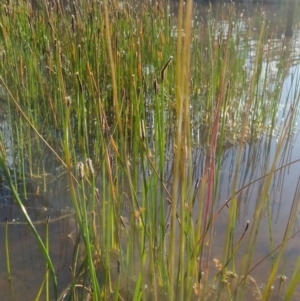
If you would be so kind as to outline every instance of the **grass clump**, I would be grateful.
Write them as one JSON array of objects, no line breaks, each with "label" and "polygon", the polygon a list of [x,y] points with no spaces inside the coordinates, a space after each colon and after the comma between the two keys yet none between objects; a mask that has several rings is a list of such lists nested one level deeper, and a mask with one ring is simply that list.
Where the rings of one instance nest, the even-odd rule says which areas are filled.
[{"label": "grass clump", "polygon": [[[283,82],[290,62],[284,58],[285,40],[280,41],[276,69],[272,70],[272,44],[268,36],[279,34],[268,26],[266,16],[262,14],[256,19],[243,20],[232,3],[221,9],[222,22],[217,22],[211,7],[203,20],[194,16],[192,1],[180,2],[175,16],[172,6],[162,1],[157,4],[90,0],[86,2],[46,2],[35,7],[26,2],[8,3],[0,11],[0,31],[2,54],[0,83],[9,108],[14,160],[13,166],[8,166],[3,149],[0,165],[14,197],[32,229],[51,274],[56,300],[82,300],[91,296],[95,300],[204,300],[224,300],[221,298],[244,298],[246,284],[252,281],[248,276],[264,213],[270,205],[268,197],[275,172],[284,168],[277,165],[298,115],[298,96],[284,104],[288,115],[280,125],[276,122]],[[44,245],[29,216],[9,173],[9,167],[25,182],[35,175],[37,166],[42,166],[45,148],[49,149],[66,173],[66,185],[76,219],[76,226],[70,286],[58,296],[56,275],[49,252],[49,236]],[[245,176],[246,182],[239,185],[245,145],[272,138],[272,132],[277,126],[278,140],[274,155],[259,177],[260,192],[251,223],[247,222],[239,240],[235,240],[240,206],[237,193],[253,184],[255,175]],[[222,208],[218,208],[219,186],[222,180],[222,161],[227,150],[232,148],[236,149],[229,199]],[[215,223],[223,213],[227,221],[222,256],[214,261],[217,272],[211,277],[212,244]],[[284,238],[270,274],[270,279],[261,298],[269,299],[272,280],[276,277],[280,261],[295,222],[296,204],[291,209]],[[299,279],[294,275],[287,294],[292,294]],[[243,246],[247,252],[237,266],[236,258]],[[203,160],[198,164],[196,151],[202,152]],[[230,278],[239,278],[235,285],[229,288]],[[48,277],[46,273],[46,295],[49,300]],[[270,218],[269,228],[271,245],[273,232]],[[13,273],[10,268],[7,254],[8,274]],[[259,28],[257,32],[251,32],[254,25]],[[227,288],[227,295],[223,295],[223,287]]]}]

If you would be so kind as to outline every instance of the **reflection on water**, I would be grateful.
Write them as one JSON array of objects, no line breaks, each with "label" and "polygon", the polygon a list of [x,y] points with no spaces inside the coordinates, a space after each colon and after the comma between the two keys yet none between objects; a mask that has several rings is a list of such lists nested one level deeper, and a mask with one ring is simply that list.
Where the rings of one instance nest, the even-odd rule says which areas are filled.
[{"label": "reflection on water", "polygon": [[[26,193],[23,197],[29,213],[43,239],[45,238],[46,216],[50,215],[50,255],[53,260],[58,277],[59,290],[61,291],[71,282],[69,267],[72,263],[74,244],[71,234],[76,229],[72,211],[67,209],[71,204],[64,172],[51,155],[46,154],[43,160],[42,172],[38,177],[28,180]],[[5,183],[1,183],[0,200],[0,239],[1,243],[0,260],[0,300],[34,300],[45,276],[46,267],[35,240],[29,228],[25,225],[21,213],[14,203],[5,187]],[[270,208],[266,208],[258,238],[252,265],[258,262],[282,242],[293,201],[299,197],[296,193],[299,174],[299,162],[289,166],[288,163],[299,160],[300,148],[298,107],[295,107],[295,126],[285,144],[276,168],[287,165],[275,173],[269,190]],[[250,33],[249,41],[252,46],[245,63],[247,73],[251,71],[257,43],[258,28],[248,28],[248,20],[265,11],[269,27],[278,26],[277,35],[270,36],[267,45],[261,45],[265,50],[264,68],[271,74],[277,75],[278,61],[283,54],[291,58],[291,68],[287,72],[281,96],[282,100],[277,117],[278,128],[284,123],[293,100],[299,98],[299,65],[294,64],[299,57],[299,31],[295,30],[289,40],[288,48],[283,48],[285,25],[278,10],[285,9],[280,6],[236,5],[238,25],[235,29],[241,32]],[[264,183],[264,177],[252,185],[247,185],[269,172],[275,153],[279,133],[275,130],[273,135],[263,136],[250,144],[244,144],[239,174],[237,188],[247,187],[236,195],[238,203],[238,223],[235,235],[241,237],[248,220],[253,223],[253,214]],[[237,147],[233,144],[224,151],[222,158],[217,203],[219,209],[232,195],[231,189],[234,179]],[[194,126],[193,135],[195,146],[193,152],[194,180],[201,179],[205,164],[206,154],[200,146],[203,128]],[[227,219],[227,212],[225,207],[214,225],[215,238],[212,242],[212,258],[221,258]],[[299,253],[298,235],[288,242],[283,262],[278,270],[290,279]],[[270,274],[272,264],[271,255],[250,273],[259,285],[264,285]],[[10,153],[11,139],[7,119],[2,119],[0,127],[8,153],[9,165],[13,165],[14,159]],[[10,282],[7,278],[4,243],[6,219],[8,223],[8,238],[12,277]],[[215,33],[228,31],[228,23],[222,20],[214,20]],[[198,19],[205,20],[208,6],[200,6]],[[171,181],[172,159],[166,165],[166,179]],[[151,124],[154,118],[150,109],[147,117],[149,136],[151,135]],[[242,257],[245,246],[243,245],[236,258],[237,267]],[[270,239],[268,217],[272,219],[272,232],[276,234]],[[144,69],[145,75],[153,73],[151,64]],[[285,286],[279,280],[274,290],[275,295],[280,283],[281,289]],[[299,289],[293,300],[297,300],[300,293]],[[200,121],[195,120],[193,125],[198,125]],[[1,107],[2,113],[8,108]],[[171,144],[168,152],[172,153]],[[244,241],[248,240],[246,235]]]},{"label": "reflection on water", "polygon": [[[19,213],[15,208],[10,207],[9,210],[14,219],[8,221],[8,240],[11,268],[11,282],[7,278],[6,258],[4,246],[5,228],[5,224],[1,222],[1,249],[0,254],[1,258],[0,265],[1,274],[0,287],[0,294],[1,300],[35,300],[39,289],[42,284],[45,277],[46,267],[39,248],[32,232],[26,224],[20,221],[17,217]],[[72,255],[74,244],[69,236],[74,230],[74,223],[71,222],[72,218],[72,214],[53,215],[51,211],[43,211],[40,215],[40,221],[34,223],[43,240],[45,239],[46,225],[46,214],[53,216],[49,223],[50,239],[50,253],[58,276],[59,290],[64,288],[71,282],[69,267],[72,261]],[[3,216],[1,213],[1,219],[3,222]],[[45,300],[44,296],[41,300]]]}]

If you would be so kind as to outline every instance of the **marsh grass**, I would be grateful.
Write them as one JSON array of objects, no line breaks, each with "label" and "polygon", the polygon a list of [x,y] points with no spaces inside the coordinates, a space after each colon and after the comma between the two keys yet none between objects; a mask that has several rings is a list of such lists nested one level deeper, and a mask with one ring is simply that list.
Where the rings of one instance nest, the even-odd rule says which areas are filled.
[{"label": "marsh grass", "polygon": [[9,282],[11,279],[11,270],[10,263],[9,246],[8,229],[8,224],[6,220],[5,233],[5,248],[6,258],[6,262],[8,277]]},{"label": "marsh grass", "polygon": [[[232,270],[234,275],[247,275],[253,263],[252,259],[264,212],[270,207],[269,195],[274,174],[283,167],[277,166],[278,160],[288,146],[288,140],[298,116],[299,96],[296,91],[291,108],[287,97],[284,118],[280,125],[276,121],[282,86],[290,62],[283,55],[285,40],[280,41],[276,69],[272,69],[272,45],[268,37],[279,34],[269,26],[265,15],[261,13],[254,19],[243,20],[236,12],[235,5],[217,6],[224,22],[217,22],[211,7],[203,19],[193,16],[193,3],[180,1],[176,12],[162,0],[156,4],[127,2],[123,3],[90,0],[83,4],[79,2],[48,2],[34,9],[28,2],[11,3],[4,5],[0,12],[1,20],[0,29],[2,56],[0,82],[8,102],[14,158],[14,166],[8,166],[4,148],[1,153],[0,165],[10,189],[32,230],[47,264],[47,270],[36,300],[40,299],[45,286],[46,301],[50,299],[48,269],[51,275],[55,300],[83,300],[90,294],[94,300],[203,300],[215,292],[220,299],[228,272]],[[27,198],[26,181],[34,176],[36,166],[42,163],[44,146],[50,150],[67,174],[67,185],[76,219],[75,239],[70,284],[59,296],[56,276],[49,250],[48,221],[46,227],[46,243],[42,241],[24,206],[15,181],[21,177],[23,184],[23,199]],[[263,136],[270,138],[276,126],[279,134],[275,154],[269,166],[265,166],[258,180],[253,179],[253,175],[240,179],[245,144],[259,141]],[[237,193],[250,187],[259,180],[260,189],[253,220],[245,225],[244,232],[236,239],[239,205]],[[230,197],[222,208],[218,209],[218,195],[221,178],[223,154],[232,147],[236,148]],[[225,210],[227,221],[222,257],[215,262],[217,273],[211,267],[214,223]],[[295,197],[279,253],[273,260],[273,267],[263,297],[267,299],[295,221],[297,202]],[[243,299],[246,280],[242,276],[236,289],[228,292],[231,298]],[[205,157],[200,167],[195,164],[194,149],[200,149]],[[289,285],[287,296],[292,296],[299,279],[295,273]],[[271,218],[268,214],[270,245],[275,251]],[[246,246],[247,254],[237,263],[236,258],[242,246]],[[9,276],[9,252],[6,257]],[[11,167],[14,173],[13,181],[9,171]],[[251,31],[253,27],[259,28],[256,34]]]}]

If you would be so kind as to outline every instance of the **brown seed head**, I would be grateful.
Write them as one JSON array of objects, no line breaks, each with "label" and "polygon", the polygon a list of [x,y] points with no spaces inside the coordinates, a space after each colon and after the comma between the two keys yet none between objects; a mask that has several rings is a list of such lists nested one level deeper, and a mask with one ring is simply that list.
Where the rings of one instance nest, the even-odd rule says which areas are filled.
[{"label": "brown seed head", "polygon": [[71,100],[70,96],[66,96],[68,97],[65,97],[65,101],[67,108],[69,108],[71,104]]},{"label": "brown seed head", "polygon": [[89,157],[86,161],[88,167],[89,173],[90,173],[93,178],[94,176],[94,170],[92,161]]},{"label": "brown seed head", "polygon": [[79,162],[78,165],[78,170],[79,178],[82,180],[83,179],[85,175],[84,170],[84,164],[81,162]]}]

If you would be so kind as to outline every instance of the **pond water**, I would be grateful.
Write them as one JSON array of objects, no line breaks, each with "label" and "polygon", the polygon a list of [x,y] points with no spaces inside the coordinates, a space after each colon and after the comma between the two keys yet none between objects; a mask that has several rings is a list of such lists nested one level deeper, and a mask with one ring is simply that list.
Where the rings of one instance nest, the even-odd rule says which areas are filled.
[{"label": "pond water", "polygon": [[[47,216],[49,215],[50,251],[58,277],[59,291],[63,290],[71,282],[70,271],[75,242],[74,233],[75,229],[74,214],[71,208],[66,176],[63,169],[51,154],[46,153],[43,166],[38,168],[43,171],[39,176],[27,183],[26,207],[41,236],[45,238]],[[33,301],[37,295],[45,275],[45,264],[34,238],[20,211],[14,204],[6,187],[1,182],[0,199],[0,259],[0,300],[12,300]],[[292,132],[286,140],[284,148],[279,157],[276,167],[287,166],[274,173],[269,194],[271,207],[266,210],[258,236],[253,260],[253,266],[270,253],[272,249],[282,243],[293,202],[298,203],[300,195],[297,190],[300,173],[300,132],[299,108],[294,108],[296,118]],[[243,146],[242,155],[237,187],[240,188],[261,177],[269,171],[275,155],[279,132],[275,130],[272,136],[264,136]],[[300,33],[296,26],[300,21],[300,17],[295,15],[295,28],[287,39],[286,56],[291,60],[290,67],[287,71],[282,89],[281,102],[278,113],[278,127],[286,120],[290,106],[299,95],[300,66],[297,62],[300,52]],[[270,37],[269,41],[272,46],[272,55],[270,61],[265,63],[270,73],[276,73],[277,63],[280,51],[281,40],[286,30],[286,7],[278,5],[259,6],[255,4],[235,4],[241,29],[248,18],[255,18],[258,11],[266,11],[268,26],[278,26],[280,35]],[[261,193],[262,179],[242,190],[236,195],[238,203],[238,223],[235,234],[237,238],[241,236],[248,221],[253,222],[255,207]],[[223,153],[217,200],[218,204],[217,208],[221,208],[232,195],[231,187],[234,180],[235,163],[238,153],[238,147],[234,142]],[[299,234],[288,241],[282,263],[279,269],[288,279],[291,277],[300,252]],[[225,207],[221,212],[214,226],[214,238],[211,248],[212,258],[220,258],[222,254],[221,243],[224,239],[227,219],[227,211]],[[252,271],[251,275],[262,289],[269,277],[272,264],[270,255]],[[10,164],[12,160],[10,153],[11,141],[9,126],[5,117],[7,109],[3,103],[0,108],[2,115],[0,126]],[[196,166],[204,166],[205,154],[201,148],[197,147],[199,132],[194,128],[194,140],[193,161]],[[11,282],[7,278],[5,244],[5,235],[6,223],[8,227],[9,248],[12,276]],[[280,300],[284,294],[284,284],[279,281],[274,284],[274,300]],[[199,18],[205,20],[207,10],[217,8],[202,4],[198,4]],[[255,54],[256,43],[255,34],[249,43],[253,43],[253,53],[249,53],[247,68],[251,69],[251,62]],[[273,236],[272,247],[269,234],[268,217],[271,215]],[[242,259],[244,245],[236,256],[236,266]],[[195,180],[201,178],[202,168],[195,168]],[[224,20],[215,20],[216,26],[226,27]],[[300,288],[299,288],[292,300],[300,300]],[[296,223],[295,232],[299,230]]]}]

